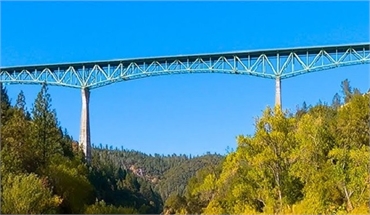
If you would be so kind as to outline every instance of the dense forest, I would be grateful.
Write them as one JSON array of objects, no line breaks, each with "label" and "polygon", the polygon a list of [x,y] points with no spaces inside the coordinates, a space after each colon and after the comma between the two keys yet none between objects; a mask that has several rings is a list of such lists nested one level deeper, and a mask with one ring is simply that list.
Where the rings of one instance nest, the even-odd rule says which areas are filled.
[{"label": "dense forest", "polygon": [[369,143],[370,127],[370,92],[363,94],[357,88],[352,89],[347,79],[341,85],[343,95],[335,94],[331,105],[322,102],[308,107],[305,103],[293,113],[276,108],[267,107],[255,123],[255,134],[237,137],[237,149],[225,156],[207,153],[201,156],[145,154],[137,151],[115,148],[105,145],[93,146],[91,163],[87,164],[77,142],[60,125],[55,111],[51,105],[51,98],[47,86],[43,85],[29,112],[26,107],[24,93],[20,92],[14,104],[10,101],[5,88],[1,87],[1,213],[24,214],[49,213],[126,214],[253,214],[259,213],[290,214],[322,214],[357,213],[368,214],[370,203],[370,147]]},{"label": "dense forest", "polygon": [[184,195],[187,182],[197,171],[207,166],[215,166],[220,165],[224,157],[220,155],[207,153],[205,155],[193,157],[184,155],[178,155],[174,154],[165,156],[164,155],[154,154],[154,156],[132,150],[126,150],[122,148],[121,150],[109,148],[109,150],[107,144],[104,149],[101,144],[99,147],[94,147],[92,163],[93,166],[99,166],[100,169],[104,169],[112,173],[120,171],[128,171],[134,173],[140,182],[145,183],[149,182],[152,189],[158,193],[164,201],[171,195],[179,194],[180,195]]},{"label": "dense forest", "polygon": [[51,96],[48,92],[48,87],[43,85],[30,111],[26,110],[25,96],[21,90],[14,105],[12,105],[5,88],[1,87],[1,201],[1,212],[17,214],[53,213],[132,214],[136,213],[145,214],[158,214],[162,212],[164,203],[170,195],[184,195],[187,181],[200,169],[208,165],[220,165],[224,157],[220,155],[208,153],[204,155],[194,157],[183,155],[148,155],[133,150],[115,149],[111,147],[93,146],[91,164],[87,164],[83,154],[78,145],[59,124],[56,114],[51,105]]}]

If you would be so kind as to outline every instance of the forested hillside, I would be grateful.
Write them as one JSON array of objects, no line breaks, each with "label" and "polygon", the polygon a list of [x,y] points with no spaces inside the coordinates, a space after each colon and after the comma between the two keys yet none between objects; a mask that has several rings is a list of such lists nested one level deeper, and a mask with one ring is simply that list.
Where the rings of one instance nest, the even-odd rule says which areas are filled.
[{"label": "forested hillside", "polygon": [[207,153],[201,156],[192,157],[184,155],[149,155],[136,151],[99,146],[93,146],[91,164],[86,164],[83,154],[78,145],[59,124],[55,111],[51,106],[51,98],[47,86],[43,85],[30,111],[26,110],[25,95],[21,92],[12,106],[5,88],[1,88],[1,213],[24,214],[47,213],[130,214],[254,214],[258,213],[291,214],[322,214],[355,213],[368,214],[370,202],[370,147],[369,143],[370,127],[370,96],[350,87],[347,79],[342,84],[342,96],[336,93],[330,105],[321,102],[312,106],[303,105],[294,112],[283,111],[279,108],[267,108],[255,123],[255,134],[248,136],[238,136],[237,141],[237,149],[225,156]]},{"label": "forested hillside", "polygon": [[85,162],[84,156],[77,143],[60,127],[56,114],[51,105],[51,96],[46,85],[43,85],[30,112],[26,108],[24,93],[20,92],[14,105],[12,105],[5,88],[1,88],[1,209],[2,213],[24,214],[45,213],[114,213],[123,214],[142,213],[157,214],[163,211],[163,203],[170,194],[183,194],[188,179],[195,175],[196,171],[208,165],[218,165],[222,160],[222,156],[208,154],[192,158],[184,155],[176,155],[166,156],[157,154],[153,156],[135,151],[113,149],[112,147],[93,147],[93,158],[90,166]]},{"label": "forested hillside", "polygon": [[342,84],[342,96],[336,94],[331,105],[320,103],[309,107],[305,104],[294,113],[284,112],[277,108],[267,108],[256,122],[255,132],[253,136],[239,136],[237,140],[238,147],[235,152],[228,154],[222,165],[217,169],[207,169],[197,172],[196,176],[189,181],[186,194],[182,196],[174,196],[167,200],[164,213],[199,214],[254,214],[258,213],[279,214],[369,214],[370,198],[370,147],[369,143],[370,93],[362,94],[356,89],[352,90],[347,79]]},{"label": "forested hillside", "polygon": [[129,171],[134,173],[139,179],[139,180],[150,184],[156,192],[158,192],[164,201],[172,194],[176,194],[183,195],[188,180],[195,175],[195,172],[207,166],[216,166],[220,164],[224,157],[220,155],[207,153],[206,155],[192,157],[184,155],[178,155],[174,154],[165,156],[164,155],[154,154],[154,156],[132,150],[118,149],[108,148],[108,145],[104,149],[101,144],[99,147],[94,147],[92,165],[95,166],[100,166],[102,165],[111,168],[110,172],[125,171]]}]

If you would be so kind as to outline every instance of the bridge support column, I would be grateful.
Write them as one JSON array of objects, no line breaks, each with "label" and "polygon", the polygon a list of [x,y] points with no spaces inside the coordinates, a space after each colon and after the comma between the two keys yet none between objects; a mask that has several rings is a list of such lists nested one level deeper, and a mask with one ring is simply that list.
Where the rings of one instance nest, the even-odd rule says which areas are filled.
[{"label": "bridge support column", "polygon": [[281,81],[280,77],[276,77],[276,81],[275,96],[275,106],[279,106],[281,110],[281,105],[282,101],[281,96]]},{"label": "bridge support column", "polygon": [[87,162],[90,163],[91,159],[91,150],[90,133],[90,129],[89,110],[89,101],[90,93],[89,88],[83,88],[82,91],[82,104],[81,121],[80,134],[79,141],[80,147],[82,144],[83,151],[85,155]]}]

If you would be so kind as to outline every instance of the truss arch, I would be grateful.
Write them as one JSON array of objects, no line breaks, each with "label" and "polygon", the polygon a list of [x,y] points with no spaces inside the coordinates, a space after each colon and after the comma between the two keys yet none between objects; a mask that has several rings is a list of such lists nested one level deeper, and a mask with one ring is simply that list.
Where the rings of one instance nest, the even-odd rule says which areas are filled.
[{"label": "truss arch", "polygon": [[370,63],[370,43],[365,43],[361,44],[355,44],[317,47],[293,48],[264,50],[192,55],[132,59],[90,62],[53,64],[45,65],[6,67],[0,69],[0,82],[6,84],[39,84],[46,83],[50,85],[85,89],[84,88],[94,89],[115,83],[154,76],[180,74],[205,73],[218,73],[247,75],[273,79],[279,78],[284,79],[308,73],[331,69],[340,67]]}]

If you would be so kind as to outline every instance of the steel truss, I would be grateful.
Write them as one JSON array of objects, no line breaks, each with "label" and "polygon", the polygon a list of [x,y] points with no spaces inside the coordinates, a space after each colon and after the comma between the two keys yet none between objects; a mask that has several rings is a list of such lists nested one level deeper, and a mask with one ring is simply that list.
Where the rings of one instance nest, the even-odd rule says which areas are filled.
[{"label": "steel truss", "polygon": [[153,76],[190,73],[219,73],[249,75],[254,76],[275,79],[277,78],[284,79],[311,72],[330,69],[343,66],[347,66],[370,63],[370,43],[363,44],[343,45],[331,46],[266,50],[211,54],[149,58],[117,60],[94,62],[70,63],[43,65],[9,67],[0,69],[0,82],[7,84],[37,84],[46,83],[50,85],[62,86],[76,88],[87,88],[92,89],[118,82]]}]

